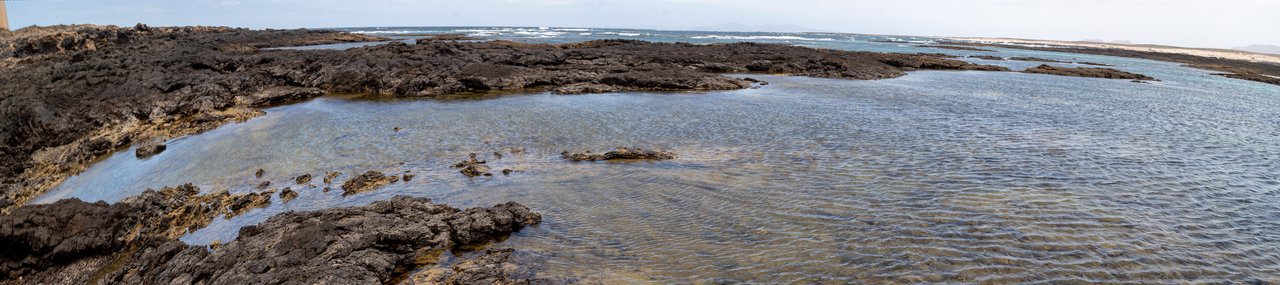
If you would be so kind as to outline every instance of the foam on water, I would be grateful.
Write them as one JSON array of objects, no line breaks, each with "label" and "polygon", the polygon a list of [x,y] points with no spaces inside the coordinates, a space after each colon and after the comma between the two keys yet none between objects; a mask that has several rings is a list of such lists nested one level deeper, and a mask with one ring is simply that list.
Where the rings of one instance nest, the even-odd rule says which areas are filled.
[{"label": "foam on water", "polygon": [[833,38],[811,38],[795,36],[743,36],[721,35],[706,35],[702,36],[695,36],[690,38],[695,39],[717,39],[740,40],[792,40],[815,41],[833,41]]}]

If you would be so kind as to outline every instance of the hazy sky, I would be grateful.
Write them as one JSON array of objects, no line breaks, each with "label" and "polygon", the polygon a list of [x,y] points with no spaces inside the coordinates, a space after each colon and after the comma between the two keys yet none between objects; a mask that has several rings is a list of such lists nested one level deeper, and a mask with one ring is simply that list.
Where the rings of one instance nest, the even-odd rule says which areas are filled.
[{"label": "hazy sky", "polygon": [[142,0],[24,0],[7,3],[12,26],[82,23],[130,25],[140,22],[152,25],[214,25],[259,28],[405,26],[551,26],[685,29],[734,23],[749,25],[796,25],[821,31],[932,36],[992,36],[1071,40],[1097,39],[1205,47],[1232,47],[1254,44],[1280,45],[1280,0],[877,0],[873,1],[793,0],[789,1],[741,0],[376,0],[358,1],[320,0],[204,0],[184,1]]}]

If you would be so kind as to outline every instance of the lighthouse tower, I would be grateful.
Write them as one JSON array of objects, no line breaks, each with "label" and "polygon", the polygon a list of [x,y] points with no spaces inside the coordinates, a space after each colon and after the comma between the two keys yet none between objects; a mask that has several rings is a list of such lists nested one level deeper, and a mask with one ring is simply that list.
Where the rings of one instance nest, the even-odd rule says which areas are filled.
[{"label": "lighthouse tower", "polygon": [[8,30],[9,28],[9,24],[7,18],[7,12],[5,8],[5,0],[0,0],[0,30]]}]

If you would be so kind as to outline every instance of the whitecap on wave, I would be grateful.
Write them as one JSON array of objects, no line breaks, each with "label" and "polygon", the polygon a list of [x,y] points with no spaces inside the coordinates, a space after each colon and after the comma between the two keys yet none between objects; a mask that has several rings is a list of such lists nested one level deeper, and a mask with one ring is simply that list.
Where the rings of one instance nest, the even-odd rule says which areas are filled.
[{"label": "whitecap on wave", "polygon": [[693,36],[692,39],[711,39],[734,40],[790,40],[813,41],[832,41],[835,39],[829,38],[810,38],[795,36],[741,36],[719,35],[706,35],[702,36]]}]

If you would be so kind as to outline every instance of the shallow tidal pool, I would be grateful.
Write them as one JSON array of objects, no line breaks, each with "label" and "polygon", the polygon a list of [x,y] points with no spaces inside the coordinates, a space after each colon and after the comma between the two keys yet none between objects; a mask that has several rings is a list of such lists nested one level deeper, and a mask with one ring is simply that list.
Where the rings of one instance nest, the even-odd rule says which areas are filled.
[{"label": "shallow tidal pool", "polygon": [[[1222,78],[1166,63],[1116,59],[1115,63],[1164,80],[1145,85],[1126,81],[993,72],[916,72],[896,80],[860,81],[750,75],[773,83],[760,89],[718,92],[557,95],[545,93],[445,99],[371,99],[331,96],[271,109],[263,117],[168,142],[168,151],[141,161],[128,150],[110,156],[36,201],[40,204],[71,197],[112,202],[148,189],[192,182],[206,191],[252,192],[260,180],[299,191],[299,198],[210,225],[183,238],[189,244],[234,240],[238,228],[283,212],[365,204],[399,195],[421,196],[459,207],[487,206],[508,201],[519,202],[544,215],[544,224],[521,231],[495,246],[511,247],[542,276],[598,280],[607,283],[713,281],[872,283],[970,282],[994,283],[1143,281],[1158,282],[1280,281],[1280,127],[1280,87]],[[341,190],[324,192],[318,178],[333,170],[343,173],[330,188],[365,170],[415,174],[414,180],[343,198]],[[576,163],[559,159],[560,151],[606,151],[621,145],[675,151],[680,157],[671,161]],[[449,166],[474,152],[496,170],[493,177],[468,178]],[[310,187],[294,185],[292,178],[306,173],[317,177]],[[256,169],[267,170],[264,178],[254,178]]]}]

